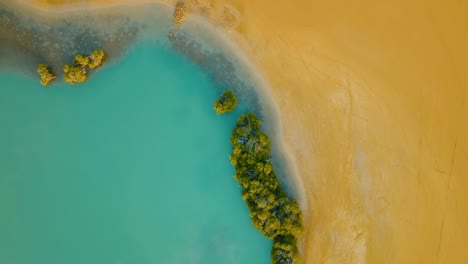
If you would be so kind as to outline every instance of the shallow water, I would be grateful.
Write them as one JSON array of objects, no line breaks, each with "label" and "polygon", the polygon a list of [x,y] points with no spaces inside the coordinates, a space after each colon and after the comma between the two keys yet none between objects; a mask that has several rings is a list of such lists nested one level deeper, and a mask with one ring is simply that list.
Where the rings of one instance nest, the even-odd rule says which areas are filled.
[{"label": "shallow water", "polygon": [[234,171],[227,158],[231,148],[229,140],[230,132],[238,115],[248,110],[243,104],[232,114],[217,116],[212,108],[213,102],[221,91],[199,67],[162,44],[147,41],[134,47],[118,63],[106,66],[91,75],[87,83],[70,87],[60,80],[48,88],[42,88],[37,80],[15,71],[0,71],[0,215],[0,263],[24,264],[85,263],[228,263],[256,264],[269,263],[270,241],[264,237],[251,225],[247,209],[232,175]]}]

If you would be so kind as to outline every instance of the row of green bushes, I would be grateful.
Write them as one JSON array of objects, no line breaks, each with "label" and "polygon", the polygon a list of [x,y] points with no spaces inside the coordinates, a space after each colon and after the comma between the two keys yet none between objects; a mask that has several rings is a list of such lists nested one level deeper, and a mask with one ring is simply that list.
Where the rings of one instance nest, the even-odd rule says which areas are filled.
[{"label": "row of green bushes", "polygon": [[[75,56],[75,60],[73,65],[64,65],[64,78],[66,82],[70,84],[86,82],[87,78],[87,69],[94,69],[102,65],[105,58],[104,50],[99,49],[94,51],[88,56],[83,55],[79,54]],[[45,64],[39,64],[37,68],[37,72],[41,79],[40,83],[44,86],[49,85],[56,77],[52,72],[50,67]]]},{"label": "row of green bushes", "polygon": [[[229,158],[236,171],[234,176],[242,190],[242,197],[249,209],[253,225],[267,237],[274,241],[271,256],[273,264],[300,264],[300,259],[298,248],[298,241],[303,233],[303,216],[297,202],[289,196],[279,182],[272,163],[270,138],[261,129],[261,122],[253,112],[240,116],[231,135],[232,153]],[[224,93],[215,105],[215,109],[218,114],[233,110],[237,103],[235,95],[229,91]]]}]

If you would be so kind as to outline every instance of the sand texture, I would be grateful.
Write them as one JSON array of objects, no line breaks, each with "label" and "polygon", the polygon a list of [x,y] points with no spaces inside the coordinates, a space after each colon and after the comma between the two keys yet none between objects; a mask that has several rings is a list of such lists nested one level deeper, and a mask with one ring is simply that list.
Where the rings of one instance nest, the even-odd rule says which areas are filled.
[{"label": "sand texture", "polygon": [[[468,263],[466,240],[468,232],[468,4],[464,1],[433,1],[309,0],[280,1],[276,0],[220,0],[212,1],[192,0],[192,12],[208,16],[217,26],[225,28],[229,35],[255,63],[271,85],[273,95],[281,111],[285,141],[293,154],[308,199],[307,230],[304,246],[304,263]],[[53,9],[75,1],[52,0],[48,1],[29,1],[44,9]],[[86,6],[110,4],[111,0],[86,0]],[[136,1],[120,0],[116,2],[131,4]]]},{"label": "sand texture", "polygon": [[246,39],[253,55],[270,82],[282,114],[287,144],[292,147],[305,185],[310,208],[305,253],[306,263],[468,263],[465,239],[468,235],[468,80],[468,32],[468,6],[458,1],[390,1],[386,4],[373,1],[296,1],[280,6],[261,0],[257,1],[239,1],[232,3],[243,15],[239,30]]}]

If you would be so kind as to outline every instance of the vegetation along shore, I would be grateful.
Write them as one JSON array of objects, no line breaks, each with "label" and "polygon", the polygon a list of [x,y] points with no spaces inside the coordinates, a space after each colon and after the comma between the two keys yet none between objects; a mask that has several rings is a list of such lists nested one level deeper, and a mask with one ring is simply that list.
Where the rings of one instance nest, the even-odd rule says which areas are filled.
[{"label": "vegetation along shore", "polygon": [[[105,57],[105,52],[101,49],[97,49],[92,52],[89,56],[78,54],[75,56],[75,60],[73,65],[64,65],[63,69],[64,71],[64,79],[68,84],[72,85],[76,83],[80,83],[85,82],[88,78],[88,69],[95,69],[99,67],[103,64]],[[39,64],[37,68],[37,72],[40,78],[40,81],[43,86],[48,86],[56,77],[51,71],[50,67],[45,64]]]},{"label": "vegetation along shore", "polygon": [[[270,140],[268,135],[261,130],[261,122],[253,112],[240,116],[231,135],[231,142],[233,150],[229,158],[236,171],[234,176],[242,190],[242,197],[249,209],[253,225],[265,236],[273,241],[273,247],[271,253],[272,264],[283,264],[287,263],[300,264],[300,257],[298,247],[298,240],[302,237],[304,229],[303,224],[303,216],[296,200],[289,197],[279,182],[273,167]],[[238,100],[232,91],[225,91],[219,100],[215,102],[215,109],[218,114],[233,111]]]}]

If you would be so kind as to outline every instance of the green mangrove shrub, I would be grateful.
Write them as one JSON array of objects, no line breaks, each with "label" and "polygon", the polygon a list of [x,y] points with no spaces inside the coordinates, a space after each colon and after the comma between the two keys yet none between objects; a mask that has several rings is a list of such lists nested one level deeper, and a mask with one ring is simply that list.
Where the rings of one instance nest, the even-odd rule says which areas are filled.
[{"label": "green mangrove shrub", "polygon": [[56,77],[51,71],[50,67],[48,65],[44,64],[39,64],[37,67],[37,73],[40,77],[40,83],[44,86],[46,86],[50,84]]},{"label": "green mangrove shrub", "polygon": [[232,112],[235,108],[237,105],[237,98],[234,94],[233,92],[228,90],[229,91],[224,91],[223,93],[218,100],[216,100],[214,104],[214,108],[217,114],[220,115],[228,112]]},{"label": "green mangrove shrub", "polygon": [[64,68],[64,78],[66,82],[72,85],[75,83],[81,83],[86,81],[87,79],[87,73],[86,68],[79,65],[65,65]]},{"label": "green mangrove shrub", "polygon": [[298,239],[303,235],[303,216],[298,204],[294,199],[290,198],[279,182],[274,170],[272,162],[270,140],[267,134],[261,131],[261,122],[253,112],[245,115],[240,116],[235,127],[232,132],[231,137],[231,142],[233,147],[232,154],[229,156],[231,163],[235,168],[236,172],[234,176],[242,190],[242,198],[246,203],[250,211],[250,216],[255,227],[274,242],[271,254],[272,264],[300,264],[300,259],[298,248]]},{"label": "green mangrove shrub", "polygon": [[64,78],[66,82],[70,84],[79,83],[85,82],[88,78],[87,73],[87,68],[94,69],[101,66],[104,60],[105,56],[103,49],[99,49],[94,51],[88,56],[83,55],[79,54],[75,56],[75,60],[73,65],[64,65]]},{"label": "green mangrove shrub", "polygon": [[92,52],[89,57],[89,63],[88,65],[90,69],[94,69],[100,67],[104,61],[105,57],[105,54],[103,50],[101,49],[97,49]]},{"label": "green mangrove shrub", "polygon": [[83,68],[88,66],[90,62],[90,58],[89,57],[84,55],[79,54],[75,56],[75,60],[74,64],[77,66],[81,66]]}]

